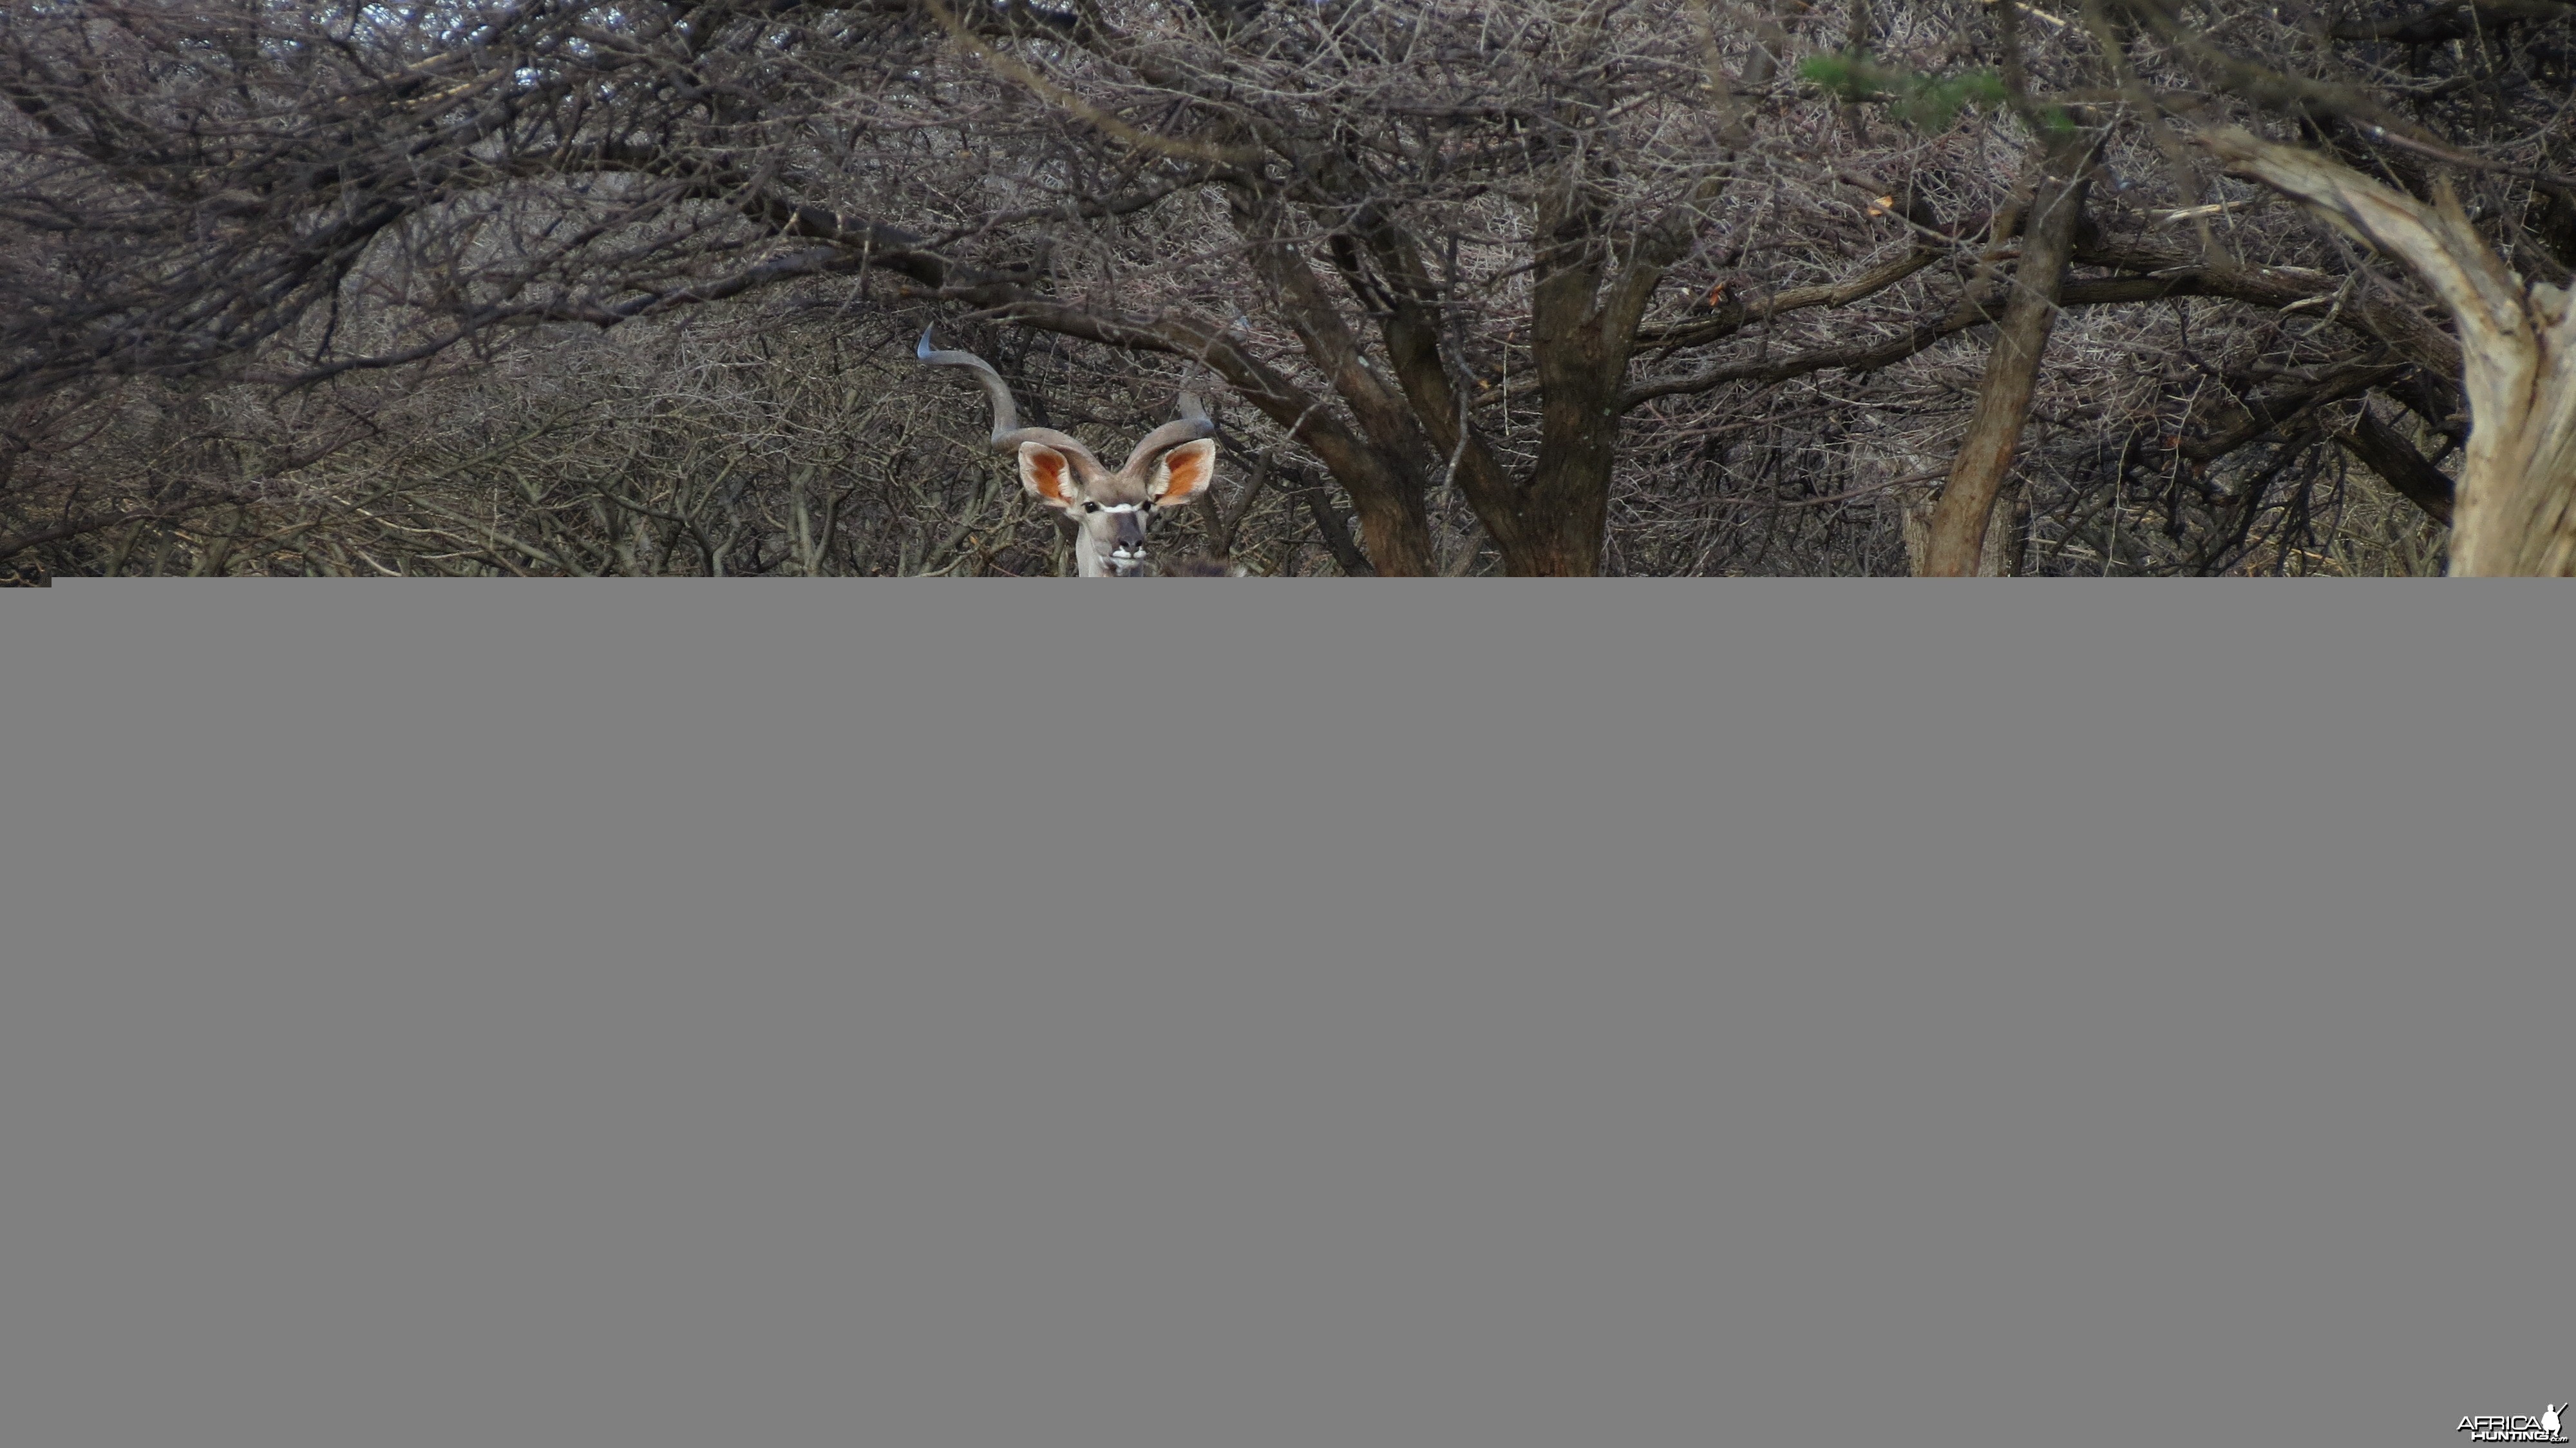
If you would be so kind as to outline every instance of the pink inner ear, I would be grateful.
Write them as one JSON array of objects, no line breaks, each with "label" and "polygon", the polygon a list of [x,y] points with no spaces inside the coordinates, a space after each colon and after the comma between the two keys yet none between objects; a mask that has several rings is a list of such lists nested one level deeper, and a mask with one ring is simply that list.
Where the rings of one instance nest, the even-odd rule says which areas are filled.
[{"label": "pink inner ear", "polygon": [[1166,456],[1164,465],[1168,475],[1168,485],[1162,495],[1166,501],[1179,501],[1191,497],[1204,486],[1210,475],[1212,467],[1213,446],[1204,440],[1182,446]]},{"label": "pink inner ear", "polygon": [[1023,445],[1021,456],[1024,477],[1046,498],[1060,504],[1067,501],[1066,477],[1070,464],[1063,453],[1032,443]]}]

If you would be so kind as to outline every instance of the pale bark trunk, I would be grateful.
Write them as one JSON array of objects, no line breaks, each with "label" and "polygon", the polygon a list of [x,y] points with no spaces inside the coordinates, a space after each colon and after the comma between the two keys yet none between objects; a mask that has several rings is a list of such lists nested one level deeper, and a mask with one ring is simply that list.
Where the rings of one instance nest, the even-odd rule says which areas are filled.
[{"label": "pale bark trunk", "polygon": [[[2024,561],[2028,513],[2025,490],[2018,480],[2009,480],[1998,494],[1980,552],[1975,577],[2008,577],[2020,575]],[[1924,576],[1936,502],[1928,489],[1900,500],[1900,526],[1909,574]]]},{"label": "pale bark trunk", "polygon": [[1914,576],[1924,576],[1925,560],[1929,548],[1931,523],[1936,502],[1936,496],[1928,488],[1918,493],[1910,493],[1898,500],[1900,511],[1899,521],[1908,573]]},{"label": "pale bark trunk", "polygon": [[1977,577],[2014,577],[2022,572],[2027,534],[2028,508],[2026,488],[2019,479],[2011,479],[2005,483],[1989,513],[1989,523],[1982,542]]},{"label": "pale bark trunk", "polygon": [[2446,185],[2429,207],[2315,152],[2263,140],[2229,129],[2200,139],[2234,171],[2295,199],[2343,231],[2403,262],[2435,293],[2458,326],[2471,427],[2454,499],[2450,567],[2454,575],[2576,575],[2576,303],[2565,288],[2523,282],[2479,238]]},{"label": "pale bark trunk", "polygon": [[2028,415],[2044,350],[2058,310],[2057,299],[2083,209],[2091,147],[2082,139],[2044,142],[2045,159],[2026,217],[2022,252],[1968,427],[1940,499],[1930,519],[1918,573],[1924,576],[1967,576],[1984,573],[1991,525]]}]

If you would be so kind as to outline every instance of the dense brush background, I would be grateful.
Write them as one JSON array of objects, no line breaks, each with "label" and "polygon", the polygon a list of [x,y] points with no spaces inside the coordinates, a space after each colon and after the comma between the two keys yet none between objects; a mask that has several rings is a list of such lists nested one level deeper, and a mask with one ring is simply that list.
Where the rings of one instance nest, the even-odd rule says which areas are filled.
[{"label": "dense brush background", "polygon": [[[1030,414],[1117,456],[1192,386],[1226,426],[1216,498],[1164,523],[1166,550],[1226,553],[1256,576],[1364,571],[1364,538],[1333,470],[1169,336],[1191,317],[1331,407],[1335,392],[1246,240],[1287,215],[1322,256],[1334,225],[1390,217],[1434,274],[1445,365],[1500,464],[1529,467],[1541,433],[1529,296],[1547,187],[1579,167],[1607,255],[1653,219],[1686,213],[1689,246],[1657,284],[1626,379],[1668,387],[1619,421],[1599,571],[1629,575],[1899,575],[1975,399],[1992,328],[1970,325],[1865,366],[1832,365],[1936,322],[2011,255],[1996,224],[2032,175],[2030,126],[1989,92],[2006,37],[1980,0],[1196,4],[1109,0],[1059,12],[924,2],[302,5],[31,0],[0,16],[0,568],[20,581],[93,575],[1057,575],[1066,539],[980,442],[990,420],[967,378],[910,360],[924,325],[996,362]],[[2576,9],[2546,0],[2164,5],[2210,49],[2385,105],[2491,163],[2467,170],[2358,140],[2346,120],[2215,90],[2191,49],[2120,6],[2124,55],[2106,55],[2080,3],[2017,12],[2030,93],[2085,106],[2108,132],[2075,268],[2054,337],[2002,516],[2000,569],[2036,575],[2440,573],[2445,529],[2353,454],[2364,414],[2447,468],[2463,433],[2453,386],[2391,343],[2387,316],[2440,320],[2410,279],[2189,148],[2193,125],[2249,121],[2421,195],[2445,175],[2499,252],[2531,278],[2564,282],[2576,257],[2566,101],[2576,90]],[[1288,170],[1208,159],[1219,92],[1250,117],[1338,149],[1367,195],[1339,211],[1298,199]],[[1424,473],[1433,573],[1505,571],[1442,457]],[[2192,287],[2143,299],[2106,286],[2156,276],[2156,257],[2288,278],[2269,303]],[[1922,251],[1922,267],[1849,303],[1762,315],[1763,299],[1862,277]],[[2199,88],[2205,115],[2149,115],[2122,98]],[[1329,300],[1382,367],[1361,286]]]}]

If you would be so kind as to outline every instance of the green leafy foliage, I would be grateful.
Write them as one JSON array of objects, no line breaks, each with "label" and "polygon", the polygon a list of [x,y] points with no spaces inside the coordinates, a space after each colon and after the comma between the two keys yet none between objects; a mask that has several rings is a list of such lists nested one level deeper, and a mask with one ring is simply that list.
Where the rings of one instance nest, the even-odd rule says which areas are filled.
[{"label": "green leafy foliage", "polygon": [[1810,57],[1799,66],[1799,76],[1842,100],[1852,102],[1885,100],[1892,117],[1929,132],[1948,128],[1967,109],[2000,107],[2006,99],[2005,87],[1990,67],[1940,75],[1880,64],[1860,55],[1821,54]]}]

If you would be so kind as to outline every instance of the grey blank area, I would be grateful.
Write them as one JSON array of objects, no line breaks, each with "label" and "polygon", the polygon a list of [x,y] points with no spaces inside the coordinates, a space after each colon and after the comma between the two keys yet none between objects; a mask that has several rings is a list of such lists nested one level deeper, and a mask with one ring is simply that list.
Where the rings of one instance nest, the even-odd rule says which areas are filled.
[{"label": "grey blank area", "polygon": [[1660,584],[1154,591],[899,586],[67,585],[8,608],[10,822],[0,852],[0,1439],[44,1448],[355,1445],[1665,1445],[1754,1442],[2449,1444],[2462,1414],[2535,1414],[2571,1392],[2569,807],[2566,595],[2529,587]]}]

